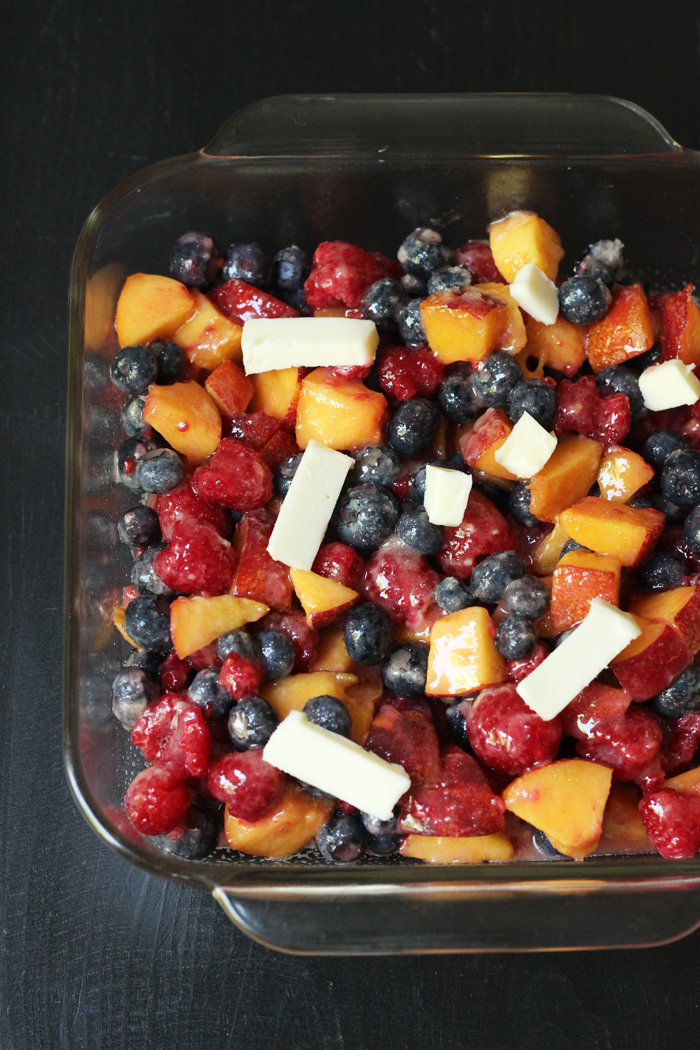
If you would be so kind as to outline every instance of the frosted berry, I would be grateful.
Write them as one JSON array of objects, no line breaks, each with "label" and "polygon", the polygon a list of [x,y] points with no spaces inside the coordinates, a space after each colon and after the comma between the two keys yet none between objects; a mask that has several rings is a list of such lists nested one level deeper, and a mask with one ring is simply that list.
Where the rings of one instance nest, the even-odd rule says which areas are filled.
[{"label": "frosted berry", "polygon": [[526,659],[532,654],[538,641],[537,633],[527,617],[515,615],[504,616],[498,625],[495,640],[496,647],[505,660],[512,661]]},{"label": "frosted berry", "polygon": [[530,379],[517,384],[510,394],[508,412],[511,422],[516,423],[525,412],[533,418],[546,430],[551,430],[553,425],[557,406],[556,388],[543,380],[539,379]]},{"label": "frosted berry", "polygon": [[158,844],[163,851],[180,859],[193,860],[201,860],[208,856],[216,847],[218,838],[218,831],[212,816],[199,806],[190,805],[182,821],[167,834],[161,836]]},{"label": "frosted berry", "polygon": [[639,570],[637,580],[640,588],[653,591],[661,591],[682,586],[688,573],[688,568],[684,559],[677,554],[665,550],[654,554]]},{"label": "frosted berry", "polygon": [[435,553],[442,544],[443,536],[441,527],[430,522],[424,508],[410,505],[410,509],[405,509],[401,514],[396,524],[396,531],[399,537],[409,546],[422,555],[430,555]]},{"label": "frosted berry", "polygon": [[269,468],[259,453],[240,441],[230,438],[225,438],[220,441],[214,454],[195,470],[192,476],[192,488],[196,495],[234,510],[242,512],[256,509],[266,504],[273,494],[273,478]]},{"label": "frosted berry", "polygon": [[461,423],[466,422],[476,417],[481,410],[481,406],[477,399],[473,389],[472,378],[459,371],[455,371],[444,380],[438,394],[438,403],[443,414],[450,422]]},{"label": "frosted berry", "polygon": [[427,678],[428,656],[429,651],[427,646],[414,643],[408,643],[393,652],[383,669],[383,677],[384,683],[397,697],[424,697]]},{"label": "frosted berry", "polygon": [[435,599],[438,606],[449,614],[468,607],[475,603],[469,587],[455,577],[446,577],[438,584],[435,594]]},{"label": "frosted berry", "polygon": [[219,685],[219,670],[215,668],[208,668],[198,672],[189,687],[188,692],[189,699],[200,708],[207,719],[222,717],[228,713],[232,703],[232,699],[229,693]]},{"label": "frosted berry", "polygon": [[478,369],[472,374],[472,384],[475,396],[481,402],[489,407],[498,408],[506,408],[512,393],[518,384],[523,383],[523,375],[521,367],[515,358],[503,351],[496,351],[478,365]]},{"label": "frosted berry", "polygon": [[365,851],[368,836],[361,819],[358,814],[339,814],[333,816],[327,824],[322,827],[317,836],[317,847],[326,861],[337,864],[345,864],[352,863],[359,859]]},{"label": "frosted berry", "polygon": [[571,323],[578,325],[589,325],[595,323],[603,318],[607,312],[612,301],[612,296],[609,289],[599,278],[577,275],[565,281],[559,290],[559,304],[562,315]]},{"label": "frosted berry", "polygon": [[657,430],[646,439],[642,448],[642,454],[644,458],[657,472],[661,470],[669,456],[675,451],[685,451],[689,448],[684,438],[677,432],[670,430]]},{"label": "frosted berry", "polygon": [[597,387],[603,397],[618,393],[626,395],[630,404],[632,424],[636,422],[646,414],[646,410],[637,377],[632,369],[625,365],[615,365],[603,369],[596,374],[595,379]]},{"label": "frosted berry", "polygon": [[144,649],[155,651],[166,651],[173,647],[170,632],[170,610],[167,602],[162,599],[146,597],[138,597],[130,602],[125,611],[124,624],[125,631],[135,644]]},{"label": "frosted berry", "polygon": [[194,231],[187,231],[176,241],[171,253],[169,268],[171,277],[191,288],[201,288],[211,283],[217,275],[219,252],[211,236]]},{"label": "frosted berry", "polygon": [[666,459],[662,468],[660,481],[662,493],[667,499],[680,506],[694,506],[700,503],[700,453],[693,451],[684,451],[678,450],[670,454]]},{"label": "frosted berry", "polygon": [[411,300],[397,311],[396,315],[400,337],[410,346],[422,345],[426,343],[427,339],[421,316],[420,307],[421,300],[416,298]]},{"label": "frosted berry", "polygon": [[161,550],[165,549],[165,542],[148,547],[136,558],[132,566],[130,578],[132,584],[137,590],[140,595],[164,598],[172,601],[176,596],[176,592],[167,586],[164,582],[156,573],[154,567],[155,559]]},{"label": "frosted berry", "polygon": [[228,593],[231,587],[237,559],[232,547],[210,524],[202,521],[185,521],[174,528],[167,548],[156,555],[153,565],[155,574],[171,589],[182,594],[213,596]]},{"label": "frosted berry", "polygon": [[422,398],[415,398],[400,405],[390,421],[387,434],[390,444],[401,455],[407,457],[415,457],[426,451],[430,446],[439,425],[440,415],[435,404]]},{"label": "frosted berry", "polygon": [[442,291],[453,289],[460,290],[471,284],[471,275],[467,270],[460,266],[449,266],[437,271],[428,279],[427,290],[428,295],[432,295]]},{"label": "frosted berry", "polygon": [[269,284],[271,273],[270,263],[266,254],[259,244],[253,242],[232,244],[227,248],[223,273],[224,280],[240,280],[257,287],[264,288]]},{"label": "frosted berry", "polygon": [[113,682],[112,689],[112,712],[123,727],[131,731],[148,706],[158,694],[153,678],[143,670],[137,667],[128,667],[118,673]]},{"label": "frosted berry", "polygon": [[362,302],[362,310],[365,318],[373,321],[380,330],[395,330],[397,313],[407,304],[409,297],[399,281],[391,278],[383,278],[371,285],[365,293]]},{"label": "frosted berry", "polygon": [[248,696],[233,707],[230,712],[227,725],[229,737],[237,750],[247,750],[251,748],[261,748],[265,746],[278,724],[277,716],[271,705],[265,700],[258,696]]},{"label": "frosted berry", "polygon": [[266,678],[270,681],[277,681],[289,675],[293,671],[296,655],[294,645],[287,635],[280,631],[266,630],[259,633],[256,637],[257,650]]},{"label": "frosted berry", "polygon": [[512,614],[525,617],[530,620],[538,619],[546,612],[550,604],[550,591],[542,580],[534,576],[526,575],[510,582],[503,593],[502,600],[508,611]]},{"label": "frosted berry", "polygon": [[217,641],[217,648],[218,654],[223,661],[232,652],[248,660],[253,662],[258,659],[259,653],[254,639],[245,630],[233,630],[219,637]]},{"label": "frosted berry", "polygon": [[119,520],[117,528],[119,537],[122,542],[134,547],[148,546],[160,540],[160,524],[156,512],[152,509],[143,505],[138,505],[126,511]]},{"label": "frosted berry", "polygon": [[310,722],[338,735],[349,737],[352,721],[349,710],[345,703],[335,697],[328,695],[320,695],[306,701],[303,712]]},{"label": "frosted berry", "polygon": [[386,490],[370,484],[365,484],[349,489],[341,500],[338,510],[336,528],[341,541],[361,550],[374,548],[380,545],[393,530],[398,517],[399,509],[398,501]]},{"label": "frosted berry", "polygon": [[524,482],[519,482],[514,485],[509,494],[508,503],[508,508],[515,519],[528,529],[540,524],[539,520],[532,514],[530,501],[531,499],[530,487],[528,483]]},{"label": "frosted berry", "polygon": [[371,484],[389,488],[401,470],[401,462],[397,454],[390,446],[367,446],[355,453],[355,466],[350,470],[349,479],[352,485]]},{"label": "frosted berry", "polygon": [[511,582],[525,575],[525,565],[520,555],[513,550],[505,550],[488,556],[475,567],[471,579],[470,585],[472,593],[479,601],[489,604],[495,604],[500,601],[505,590]]},{"label": "frosted berry", "polygon": [[654,698],[653,705],[660,714],[675,719],[680,718],[692,712],[700,710],[700,668],[693,665],[685,671],[669,686]]},{"label": "frosted berry", "polygon": [[181,459],[176,452],[171,449],[164,448],[155,450],[146,454],[137,464],[135,475],[139,486],[147,493],[162,493],[170,491],[180,484],[185,479],[185,469]]},{"label": "frosted berry", "polygon": [[273,259],[272,266],[272,276],[277,288],[285,292],[296,292],[301,289],[310,271],[310,264],[306,252],[295,245],[277,251]]},{"label": "frosted berry", "polygon": [[132,395],[142,395],[146,394],[150,385],[156,381],[158,373],[158,366],[155,356],[147,347],[138,344],[134,344],[123,348],[118,352],[112,362],[110,369],[110,374],[112,381],[122,392]]},{"label": "frosted berry", "polygon": [[404,241],[398,250],[397,257],[405,272],[423,279],[428,279],[438,270],[450,265],[455,257],[455,252],[443,242],[442,236],[438,232],[425,227],[418,227]]},{"label": "frosted berry", "polygon": [[365,603],[351,609],[346,617],[343,630],[345,645],[351,659],[365,665],[374,665],[384,662],[389,656],[392,646],[393,633],[391,620],[387,612],[378,606],[370,603]]}]

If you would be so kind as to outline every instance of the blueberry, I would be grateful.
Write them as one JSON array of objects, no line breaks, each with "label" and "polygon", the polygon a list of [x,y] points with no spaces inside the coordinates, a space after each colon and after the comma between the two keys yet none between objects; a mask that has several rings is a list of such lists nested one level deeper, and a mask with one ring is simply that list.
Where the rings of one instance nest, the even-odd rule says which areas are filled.
[{"label": "blueberry", "polygon": [[159,541],[161,534],[160,524],[157,513],[151,508],[142,505],[138,505],[124,512],[119,520],[117,528],[119,537],[122,542],[132,546],[147,546]]},{"label": "blueberry", "polygon": [[351,609],[346,617],[343,630],[344,642],[350,658],[364,665],[374,665],[385,662],[391,653],[393,633],[391,620],[385,609],[370,603],[365,603]]},{"label": "blueberry", "polygon": [[621,393],[627,396],[630,404],[632,424],[639,421],[646,413],[643,397],[640,390],[638,379],[633,370],[625,365],[614,365],[603,369],[596,374],[595,379],[598,389],[603,397],[617,393]]},{"label": "blueberry", "polygon": [[265,287],[269,284],[271,273],[270,262],[264,250],[255,242],[249,243],[235,243],[230,245],[226,253],[223,275],[225,280],[238,279],[258,287]]},{"label": "blueberry", "polygon": [[478,369],[472,376],[472,382],[475,395],[482,403],[490,407],[499,408],[506,408],[512,392],[518,384],[523,382],[523,375],[521,367],[515,358],[503,351],[495,351],[479,365]]},{"label": "blueberry", "polygon": [[259,651],[252,636],[243,630],[233,630],[219,637],[217,641],[217,651],[219,656],[223,661],[231,652],[245,659],[255,662],[259,660]]},{"label": "blueberry", "polygon": [[441,235],[435,231],[424,227],[418,227],[404,241],[398,250],[397,257],[405,272],[425,280],[429,279],[436,271],[450,265],[456,256],[454,250],[444,243]]},{"label": "blueberry", "polygon": [[113,359],[110,369],[110,375],[113,383],[123,392],[130,395],[139,394],[146,394],[150,385],[156,381],[158,372],[158,367],[156,359],[152,352],[145,346],[134,344],[120,350]]},{"label": "blueberry", "polygon": [[410,274],[404,274],[400,281],[401,285],[411,297],[416,297],[423,298],[427,296],[427,281],[423,278]]},{"label": "blueberry", "polygon": [[317,836],[317,846],[323,857],[332,863],[341,864],[351,863],[359,859],[365,852],[367,840],[367,833],[358,814],[342,814],[333,816],[321,829]]},{"label": "blueberry", "polygon": [[365,319],[373,320],[379,330],[395,330],[397,312],[407,305],[409,297],[399,281],[389,278],[383,278],[372,284],[365,293],[362,302],[362,308]]},{"label": "blueberry", "polygon": [[158,677],[164,657],[163,653],[154,653],[144,649],[134,649],[124,662],[122,666],[126,668],[132,667],[141,669],[149,676],[154,679]]},{"label": "blueberry", "polygon": [[141,491],[136,475],[138,463],[145,455],[156,450],[159,446],[152,431],[146,431],[140,435],[127,438],[121,445],[117,453],[117,475],[120,483],[135,491]]},{"label": "blueberry", "polygon": [[512,581],[525,575],[526,569],[522,558],[513,550],[507,550],[490,555],[474,567],[470,583],[472,594],[480,601],[490,604],[495,604],[499,602],[506,588]]},{"label": "blueberry", "polygon": [[328,731],[345,737],[349,736],[352,723],[350,713],[345,703],[335,697],[328,695],[321,695],[307,700],[302,710],[310,722],[323,728]]},{"label": "blueberry", "polygon": [[[641,509],[647,509],[652,508],[654,504],[649,496],[641,495],[636,495],[626,504],[631,507],[635,507]],[[685,515],[685,510],[683,512]]]},{"label": "blueberry", "polygon": [[126,730],[131,731],[148,706],[157,696],[154,679],[141,668],[133,666],[120,671],[113,681],[112,692],[113,696],[112,707],[113,714]]},{"label": "blueberry", "polygon": [[295,651],[293,643],[287,635],[279,631],[270,630],[260,632],[256,638],[259,658],[262,662],[266,677],[271,681],[278,681],[291,673],[295,660]]},{"label": "blueberry", "polygon": [[189,700],[200,708],[207,719],[223,717],[227,714],[233,701],[230,694],[219,685],[219,668],[208,668],[200,671],[196,674],[188,689]]},{"label": "blueberry", "polygon": [[434,273],[428,281],[427,288],[428,295],[432,295],[442,291],[453,289],[460,290],[471,284],[471,275],[469,271],[459,266],[450,266],[442,269]]},{"label": "blueberry", "polygon": [[534,576],[526,575],[510,582],[504,591],[502,599],[509,613],[532,620],[537,619],[545,614],[550,604],[550,591],[542,580]]},{"label": "blueberry", "polygon": [[272,278],[277,287],[286,292],[295,292],[303,289],[304,283],[310,272],[310,264],[306,252],[295,245],[277,251],[272,262]]},{"label": "blueberry", "polygon": [[565,860],[570,859],[555,848],[545,834],[545,833],[538,829],[533,832],[532,843],[538,853],[550,860],[561,859]]},{"label": "blueberry", "polygon": [[688,506],[680,506],[668,499],[661,493],[652,493],[649,503],[651,507],[663,513],[666,518],[666,525],[679,525],[683,523],[688,512]]},{"label": "blueberry", "polygon": [[395,412],[389,424],[387,433],[390,444],[401,455],[407,457],[418,456],[429,448],[439,425],[440,415],[438,408],[434,403],[422,398],[414,398],[402,403]]},{"label": "blueberry", "polygon": [[398,822],[397,815],[401,808],[397,806],[394,811],[394,815],[387,820],[383,820],[371,814],[361,811],[360,818],[367,832],[371,835],[375,836],[392,835],[397,834]]},{"label": "blueberry", "polygon": [[143,411],[145,400],[142,395],[132,395],[124,405],[122,409],[120,418],[122,427],[127,436],[131,437],[139,435],[146,429],[147,425],[143,416]]},{"label": "blueberry", "polygon": [[447,613],[457,612],[475,603],[470,590],[467,586],[455,577],[447,577],[438,584],[436,589],[435,598],[437,605]]},{"label": "blueberry", "polygon": [[152,597],[160,597],[171,600],[176,597],[176,592],[170,589],[156,574],[154,568],[154,561],[156,557],[166,546],[166,542],[162,542],[148,547],[134,561],[131,571],[131,584],[136,587],[139,594]]},{"label": "blueberry", "polygon": [[669,552],[658,552],[649,559],[638,571],[637,582],[642,589],[654,591],[661,591],[682,586],[688,571],[686,563],[680,555]]},{"label": "blueberry", "polygon": [[185,353],[175,342],[168,340],[158,340],[149,343],[147,348],[152,352],[158,363],[158,384],[167,385],[175,382],[183,370],[187,361]]},{"label": "blueberry", "polygon": [[396,532],[405,543],[420,554],[426,556],[434,554],[442,544],[443,536],[441,527],[431,523],[426,512],[423,508],[411,504],[411,509],[403,511],[396,524]]},{"label": "blueberry", "polygon": [[624,245],[619,239],[609,240],[602,239],[589,246],[588,256],[595,261],[603,264],[612,274],[614,279],[618,279],[624,276],[624,270],[625,266],[623,253]]},{"label": "blueberry", "polygon": [[394,528],[399,514],[399,505],[395,497],[384,489],[372,484],[365,484],[349,489],[341,500],[338,512],[336,529],[341,541],[359,549],[369,549],[377,547],[390,535]]},{"label": "blueberry", "polygon": [[583,545],[572,539],[568,539],[560,551],[559,559],[561,559],[566,554],[579,550],[588,551]]},{"label": "blueberry", "polygon": [[300,315],[305,317],[312,316],[314,312],[306,300],[304,286],[300,287],[302,288],[291,290],[278,289],[278,297],[294,309],[297,310]]},{"label": "blueberry", "polygon": [[278,494],[284,498],[288,491],[294,476],[302,459],[303,453],[301,452],[285,458],[275,471],[275,484]]},{"label": "blueberry", "polygon": [[688,446],[684,438],[678,432],[667,430],[660,430],[651,434],[646,440],[642,448],[642,456],[657,472],[661,471],[668,457],[674,452],[687,450]]},{"label": "blueberry", "polygon": [[530,621],[526,617],[518,615],[508,615],[499,623],[496,634],[496,647],[505,660],[517,660],[524,659],[531,655],[538,641],[538,635]]},{"label": "blueberry", "polygon": [[670,454],[665,461],[661,474],[661,489],[663,494],[667,499],[680,506],[694,506],[700,503],[700,452],[678,450]]},{"label": "blueberry", "polygon": [[367,446],[355,454],[355,465],[349,473],[349,480],[352,485],[371,484],[389,489],[400,472],[401,462],[397,454],[390,446]]},{"label": "blueberry", "polygon": [[689,713],[700,710],[700,668],[692,664],[688,669],[675,679],[673,683],[655,697],[653,701],[653,706],[660,714],[673,718],[680,718]]},{"label": "blueberry", "polygon": [[366,813],[361,813],[360,817],[368,836],[367,841],[367,851],[377,856],[387,856],[395,852],[401,844],[403,836],[398,833],[398,825],[397,816],[393,816],[388,820],[383,820]]},{"label": "blueberry", "polygon": [[442,384],[438,393],[438,402],[443,414],[450,422],[461,423],[469,421],[478,415],[482,407],[477,400],[473,389],[472,378],[457,370],[447,377]]},{"label": "blueberry", "polygon": [[467,720],[469,712],[473,702],[473,699],[463,699],[452,702],[446,709],[446,721],[449,734],[454,743],[461,747],[465,750],[469,751],[471,747],[467,731]]},{"label": "blueberry", "polygon": [[577,275],[567,280],[559,289],[559,303],[561,315],[571,323],[579,325],[588,325],[599,321],[607,312],[612,300],[612,296],[607,286],[598,278]]},{"label": "blueberry", "polygon": [[592,255],[588,254],[576,266],[575,271],[577,275],[601,280],[606,286],[610,287],[614,281],[614,273],[610,266],[600,260],[595,259]]},{"label": "blueberry", "polygon": [[411,300],[404,306],[397,310],[396,317],[400,338],[410,346],[415,346],[427,343],[427,337],[422,322],[420,307],[421,300],[417,298]]},{"label": "blueberry", "polygon": [[[417,504],[423,504],[425,499],[426,477],[426,467],[427,463],[419,468],[414,477],[409,490],[410,499]],[[437,459],[430,462],[430,465],[436,466],[444,468],[448,466],[447,461]]]},{"label": "blueberry", "polygon": [[228,720],[228,730],[229,736],[237,750],[259,749],[265,746],[278,725],[277,715],[269,702],[258,696],[253,695],[243,699],[231,709]]},{"label": "blueberry", "polygon": [[572,635],[577,628],[573,627],[559,635],[556,639],[554,643],[554,647],[557,648],[570,636]]},{"label": "blueberry", "polygon": [[687,517],[684,524],[684,536],[687,547],[694,553],[700,553],[700,507],[696,507]]},{"label": "blueberry", "polygon": [[519,482],[514,485],[509,494],[508,501],[508,506],[511,513],[516,520],[527,528],[531,528],[541,523],[531,512],[530,507],[530,502],[531,496],[529,483],[525,482]]},{"label": "blueberry", "polygon": [[184,823],[184,829],[179,828],[167,835],[157,836],[156,841],[162,850],[167,853],[180,859],[191,860],[202,860],[215,849],[218,839],[218,833],[215,824],[210,815],[198,806],[190,806],[185,816]]},{"label": "blueberry", "polygon": [[424,697],[426,687],[429,650],[427,646],[413,643],[407,643],[400,648],[394,651],[383,667],[383,680],[386,687],[399,697]]},{"label": "blueberry", "polygon": [[169,268],[171,277],[191,288],[201,288],[214,281],[218,268],[218,249],[210,236],[194,231],[188,231],[176,241],[171,253]]},{"label": "blueberry", "polygon": [[660,345],[656,344],[647,351],[634,357],[627,361],[626,366],[632,369],[634,373],[638,376],[647,368],[661,362],[662,358],[662,353]]},{"label": "blueberry", "polygon": [[508,414],[511,422],[516,423],[521,417],[526,412],[548,431],[552,429],[557,406],[557,399],[556,388],[544,380],[535,378],[518,383],[512,391],[508,403]]},{"label": "blueberry", "polygon": [[157,652],[170,650],[173,644],[170,632],[170,607],[163,599],[140,596],[131,601],[125,609],[124,627],[127,634],[138,647]]},{"label": "blueberry", "polygon": [[164,493],[170,491],[182,482],[185,477],[185,468],[178,454],[171,449],[166,448],[154,450],[148,453],[138,461],[135,473],[138,484],[145,491],[151,493]]}]

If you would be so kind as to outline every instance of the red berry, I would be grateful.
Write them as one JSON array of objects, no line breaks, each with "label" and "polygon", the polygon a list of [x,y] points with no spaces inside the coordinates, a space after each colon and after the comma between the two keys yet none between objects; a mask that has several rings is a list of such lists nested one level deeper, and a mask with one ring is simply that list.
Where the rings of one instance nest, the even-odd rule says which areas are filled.
[{"label": "red berry", "polygon": [[231,519],[226,509],[205,499],[198,498],[192,490],[191,479],[188,478],[175,488],[168,492],[158,496],[155,508],[159,519],[164,540],[170,540],[175,526],[183,522],[194,521],[204,521],[211,525],[224,537],[229,537],[231,530]]},{"label": "red berry", "polygon": [[644,796],[638,805],[646,831],[653,845],[662,856],[669,859],[681,859],[693,857],[700,847],[700,797],[682,794],[671,789],[663,787]]},{"label": "red berry", "polygon": [[487,687],[482,691],[470,708],[467,720],[467,733],[474,752],[485,764],[501,772],[517,777],[529,769],[548,764],[555,759],[562,737],[562,724],[558,716],[548,721],[542,719],[525,704],[511,684]]},{"label": "red berry", "polygon": [[613,769],[615,780],[633,780],[640,776],[659,754],[662,740],[662,729],[658,717],[652,712],[638,706],[631,706],[624,715],[613,720],[597,720],[586,724],[586,737],[577,741],[576,752],[582,758],[594,761]]},{"label": "red berry", "polygon": [[631,424],[631,412],[629,400],[625,394],[617,393],[601,399],[596,436],[607,445],[617,444],[624,440],[629,432]]},{"label": "red berry", "polygon": [[400,267],[379,253],[369,253],[354,245],[341,241],[328,241],[320,243],[313,256],[311,273],[304,285],[306,300],[314,309],[345,307],[358,308],[369,285],[382,278],[391,277],[398,279],[401,275]]},{"label": "red berry", "polygon": [[409,459],[403,461],[401,464],[400,472],[391,484],[391,491],[397,498],[402,500],[410,498],[410,489],[418,472],[425,465],[425,461]]},{"label": "red berry", "polygon": [[538,666],[543,662],[550,652],[549,648],[543,640],[537,643],[531,655],[524,659],[506,661],[506,674],[508,679],[517,684],[530,674]]},{"label": "red berry", "polygon": [[596,439],[607,445],[617,444],[623,440],[629,432],[631,424],[631,412],[628,398],[623,394],[614,394],[602,399],[592,376],[584,376],[573,382],[565,378],[560,382],[557,392],[557,412],[555,420],[555,431],[559,436],[568,429],[588,437]]},{"label": "red berry", "polygon": [[286,635],[294,646],[296,658],[293,670],[297,673],[308,672],[317,654],[318,636],[318,631],[309,625],[303,612],[296,609],[288,610],[274,610],[251,627],[256,634],[262,631],[278,631]]},{"label": "red berry", "polygon": [[241,280],[233,279],[220,285],[209,293],[209,298],[224,315],[241,326],[246,320],[264,318],[299,317],[297,310],[266,292]]},{"label": "red berry", "polygon": [[300,451],[299,447],[291,434],[286,430],[279,428],[259,451],[261,456],[273,473],[284,459],[296,454]]},{"label": "red berry", "polygon": [[442,571],[446,574],[466,581],[470,579],[477,558],[500,551],[515,549],[518,543],[505,519],[490,500],[477,491],[472,490],[461,526],[445,527],[443,544],[435,556]]},{"label": "red berry", "polygon": [[192,668],[198,671],[210,668],[217,668],[222,666],[222,660],[218,653],[216,642],[213,642],[205,647],[190,654],[186,658],[186,663]]},{"label": "red berry", "polygon": [[262,669],[260,665],[232,651],[224,660],[219,676],[219,685],[224,688],[236,701],[257,693],[262,679]]},{"label": "red berry", "polygon": [[258,453],[241,442],[231,438],[225,438],[220,441],[216,451],[192,474],[192,487],[197,495],[237,511],[249,511],[261,507],[271,498],[273,491],[273,478],[270,469]]},{"label": "red berry", "polygon": [[403,798],[398,829],[403,833],[415,833],[439,836],[457,837],[493,834],[505,829],[505,806],[503,800],[493,792],[475,759],[456,746],[450,746],[443,752],[441,775],[436,783],[418,788]]},{"label": "red berry", "polygon": [[412,350],[397,346],[389,346],[381,352],[378,363],[378,377],[381,388],[388,397],[398,401],[406,401],[416,396],[433,399],[444,379],[445,370],[443,365],[425,346]]},{"label": "red berry", "polygon": [[[346,380],[353,380],[362,381],[367,378],[372,369],[372,365],[364,366],[355,366],[350,365],[346,366],[338,366],[328,369],[327,376],[328,379],[335,377]],[[360,316],[356,319],[363,319],[362,311],[347,311],[346,316],[350,313],[358,313]]]},{"label": "red berry", "polygon": [[409,776],[414,786],[435,782],[440,776],[440,759],[438,739],[430,714],[414,707],[403,709],[397,704],[386,703],[381,706],[373,721],[366,741],[365,748],[390,762],[401,765]]},{"label": "red berry", "polygon": [[697,750],[700,737],[700,712],[692,712],[677,719],[663,719],[664,727],[664,740],[661,753],[661,759],[662,765],[667,775],[674,775],[684,770],[692,761]]},{"label": "red berry", "polygon": [[155,556],[154,565],[155,572],[170,588],[184,594],[214,596],[230,592],[237,560],[233,548],[212,526],[204,522],[187,521],[178,525],[174,528],[168,547]]},{"label": "red berry", "polygon": [[363,559],[355,549],[348,545],[338,542],[332,542],[321,546],[312,566],[313,572],[326,578],[334,579],[347,587],[359,591],[362,583],[365,568]]},{"label": "red berry", "polygon": [[162,691],[175,693],[184,691],[189,683],[192,666],[179,658],[173,648],[167,655],[161,666],[160,673],[160,683]]},{"label": "red berry", "polygon": [[472,278],[472,284],[477,285],[483,283],[506,283],[505,279],[497,268],[489,242],[484,240],[469,240],[457,250],[457,264],[468,270]]},{"label": "red berry", "polygon": [[182,782],[178,767],[167,763],[152,766],[140,772],[129,785],[124,801],[124,812],[134,827],[144,835],[157,835],[167,833],[182,821],[190,804],[189,792]]},{"label": "red berry", "polygon": [[157,703],[149,707],[137,722],[131,734],[131,742],[141,750],[145,759],[151,762],[160,761],[169,763],[182,771],[183,779],[187,776],[201,776],[206,773],[211,750],[211,738],[201,710],[180,694],[165,694]]},{"label": "red berry", "polygon": [[251,413],[243,413],[232,416],[230,422],[230,437],[256,450],[261,450],[279,428],[280,420],[261,411]]},{"label": "red berry", "polygon": [[265,761],[259,748],[243,752],[225,754],[213,764],[208,774],[208,787],[215,799],[227,803],[230,815],[251,823],[262,819],[282,796],[286,780],[285,774]]},{"label": "red berry", "polygon": [[400,540],[392,537],[378,548],[366,565],[364,581],[364,593],[367,600],[384,608],[395,623],[421,630],[429,621],[429,614],[435,609],[435,593],[439,580],[439,576],[425,558],[410,548]]}]

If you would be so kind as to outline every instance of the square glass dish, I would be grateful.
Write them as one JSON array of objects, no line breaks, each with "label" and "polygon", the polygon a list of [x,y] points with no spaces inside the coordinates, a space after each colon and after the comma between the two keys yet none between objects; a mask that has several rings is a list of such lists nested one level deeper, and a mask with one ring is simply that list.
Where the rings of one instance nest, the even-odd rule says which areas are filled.
[{"label": "square glass dish", "polygon": [[286,862],[263,861],[221,850],[205,862],[184,861],[165,854],[130,827],[121,810],[125,787],[144,763],[111,713],[111,682],[125,654],[125,644],[112,626],[111,613],[128,573],[129,554],[116,538],[116,520],[134,496],[114,483],[114,453],[121,440],[117,395],[109,379],[109,364],[116,348],[112,322],[120,288],[129,271],[162,272],[173,241],[186,229],[204,229],[221,242],[257,240],[269,249],[292,243],[312,247],[324,239],[344,239],[391,256],[408,231],[419,225],[438,226],[452,241],[483,236],[489,222],[516,208],[530,208],[545,217],[574,252],[601,237],[621,237],[636,274],[665,288],[700,279],[700,155],[680,148],[652,117],[629,102],[598,96],[539,95],[272,97],[238,112],[203,151],[150,166],[113,190],[89,216],[75,251],[71,280],[67,459],[64,753],[68,777],[80,810],[98,834],[123,857],[148,871],[194,884],[212,892],[235,923],[261,942],[287,951],[347,953],[564,949],[655,944],[682,936],[700,923],[700,858],[673,862],[651,855],[594,857],[584,862],[546,860],[442,867],[399,858],[334,869],[304,853]]}]

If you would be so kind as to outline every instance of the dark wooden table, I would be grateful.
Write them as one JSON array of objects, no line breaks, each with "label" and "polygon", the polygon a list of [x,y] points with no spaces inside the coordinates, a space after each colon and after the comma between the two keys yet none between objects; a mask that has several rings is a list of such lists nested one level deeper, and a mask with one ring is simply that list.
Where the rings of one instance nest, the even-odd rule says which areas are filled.
[{"label": "dark wooden table", "polygon": [[700,933],[661,949],[601,953],[356,959],[290,958],[259,947],[232,928],[211,898],[141,874],[114,856],[79,817],[64,781],[60,749],[61,696],[63,455],[67,278],[72,248],[90,208],[118,181],[150,162],[197,148],[239,107],[260,97],[291,91],[386,91],[563,90],[615,94],[645,105],[686,146],[700,148],[700,10],[697,3],[556,4],[531,0],[404,0],[209,2],[170,0],[110,3],[26,1],[3,5],[1,18],[0,321],[2,424],[0,656],[0,1047],[4,1050],[314,1050],[321,1047],[349,1050],[683,1050],[699,1044]]}]

